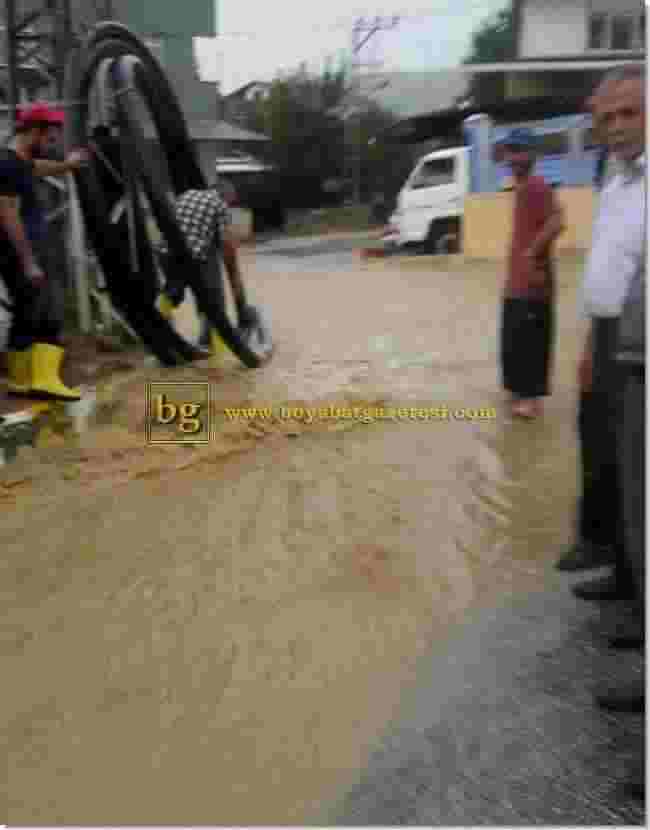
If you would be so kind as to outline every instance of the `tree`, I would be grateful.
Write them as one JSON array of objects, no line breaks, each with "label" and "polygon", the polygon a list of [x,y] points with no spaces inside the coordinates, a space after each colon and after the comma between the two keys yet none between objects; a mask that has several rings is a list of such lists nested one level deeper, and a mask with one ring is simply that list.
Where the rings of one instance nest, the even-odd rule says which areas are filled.
[{"label": "tree", "polygon": [[267,134],[270,140],[265,156],[278,167],[288,207],[305,208],[337,203],[352,192],[352,177],[359,174],[362,196],[366,202],[381,192],[392,198],[409,171],[413,159],[405,147],[384,142],[378,137],[396,121],[393,116],[371,102],[361,103],[358,113],[351,116],[346,124],[343,118],[349,88],[348,71],[344,63],[335,68],[329,62],[320,76],[309,76],[304,67],[289,76],[275,78],[265,99],[252,102],[252,110],[245,115],[245,127]]},{"label": "tree", "polygon": [[254,111],[248,114],[246,127],[266,133],[271,140],[267,150],[268,158],[278,167],[288,204],[293,207],[314,207],[321,203],[323,196],[322,185],[324,181],[342,178],[343,132],[341,120],[328,111],[340,102],[345,94],[346,85],[344,69],[333,69],[329,64],[320,77],[309,76],[304,65],[296,72],[286,77],[279,77],[272,83],[269,95],[263,100],[255,102]]},{"label": "tree", "polygon": [[482,63],[497,63],[515,59],[517,46],[514,16],[512,7],[508,7],[485,19],[473,34],[472,39],[470,53],[464,61],[465,64]]},{"label": "tree", "polygon": [[[484,20],[473,34],[470,51],[464,62],[467,65],[478,63],[499,63],[515,59],[517,55],[516,33],[513,7],[507,7]],[[480,106],[482,102],[502,98],[505,94],[505,73],[499,75],[485,74],[475,74],[469,83],[468,96],[476,104]]]}]

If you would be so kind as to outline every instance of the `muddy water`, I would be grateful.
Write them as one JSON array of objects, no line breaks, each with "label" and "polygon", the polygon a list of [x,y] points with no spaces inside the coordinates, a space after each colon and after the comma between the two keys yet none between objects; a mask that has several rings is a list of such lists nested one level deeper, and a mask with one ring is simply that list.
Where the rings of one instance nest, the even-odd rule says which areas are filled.
[{"label": "muddy water", "polygon": [[575,265],[563,264],[555,392],[542,422],[510,423],[499,394],[496,367],[498,274],[489,265],[435,272],[421,263],[319,270],[250,258],[246,268],[256,296],[269,311],[278,348],[272,364],[252,373],[231,364],[147,373],[148,379],[211,379],[217,405],[355,404],[497,408],[494,419],[417,422],[223,423],[207,448],[144,446],[144,376],[124,376],[98,389],[99,417],[91,430],[70,438],[70,423],[50,421],[38,446],[7,471],[0,489],[3,612],[0,631],[3,665],[2,730],[10,767],[6,817],[9,824],[322,824],[359,773],[413,677],[417,656],[433,643],[452,650],[455,633],[479,608],[504,602],[513,592],[535,591],[552,576],[551,564],[570,533],[575,478],[573,366],[575,362]]}]

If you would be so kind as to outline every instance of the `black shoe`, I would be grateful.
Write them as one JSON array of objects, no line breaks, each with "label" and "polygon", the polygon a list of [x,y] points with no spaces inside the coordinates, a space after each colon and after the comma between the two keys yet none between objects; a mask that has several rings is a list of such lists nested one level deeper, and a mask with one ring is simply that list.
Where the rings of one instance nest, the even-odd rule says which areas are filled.
[{"label": "black shoe", "polygon": [[640,691],[635,690],[628,692],[615,692],[596,696],[596,702],[599,707],[608,711],[620,713],[638,713],[643,714],[645,711],[645,695]]},{"label": "black shoe", "polygon": [[645,643],[644,629],[640,626],[636,628],[632,627],[626,629],[622,629],[608,639],[608,644],[610,648],[621,650],[643,650]]},{"label": "black shoe", "polygon": [[614,564],[615,562],[615,552],[610,546],[602,545],[598,545],[588,542],[578,542],[569,549],[556,564],[556,569],[566,572],[594,569]]},{"label": "black shoe", "polygon": [[632,771],[628,779],[623,786],[624,795],[631,799],[645,802],[645,764],[639,764],[636,769]]},{"label": "black shoe", "polygon": [[573,594],[578,598],[590,601],[634,599],[636,595],[633,588],[621,582],[615,575],[606,577],[588,582],[584,582],[577,585],[572,588]]}]

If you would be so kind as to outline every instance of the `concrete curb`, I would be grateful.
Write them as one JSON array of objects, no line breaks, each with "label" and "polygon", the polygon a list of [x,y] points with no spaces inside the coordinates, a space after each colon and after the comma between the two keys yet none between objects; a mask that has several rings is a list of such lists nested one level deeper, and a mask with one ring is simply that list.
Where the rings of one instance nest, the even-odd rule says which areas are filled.
[{"label": "concrete curb", "polygon": [[390,260],[390,264],[400,268],[405,267],[417,269],[422,268],[429,270],[461,268],[479,262],[460,254],[418,255],[398,253],[393,252],[389,249],[364,248],[358,250],[358,254],[362,260]]},{"label": "concrete curb", "polygon": [[4,428],[17,424],[33,420],[40,415],[44,414],[50,410],[51,404],[47,402],[40,402],[29,404],[23,409],[2,415],[0,415],[0,435]]},{"label": "concrete curb", "polygon": [[34,425],[39,416],[46,414],[50,409],[50,404],[45,401],[27,405],[23,409],[0,416],[0,467],[4,467],[16,460],[19,447],[33,445],[35,430]]}]

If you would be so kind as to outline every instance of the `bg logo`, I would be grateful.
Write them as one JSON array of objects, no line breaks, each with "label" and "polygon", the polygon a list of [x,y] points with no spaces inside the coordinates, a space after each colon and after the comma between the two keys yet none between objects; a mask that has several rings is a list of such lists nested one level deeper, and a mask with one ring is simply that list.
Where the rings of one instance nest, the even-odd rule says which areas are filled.
[{"label": "bg logo", "polygon": [[210,439],[210,387],[208,383],[193,383],[189,382],[147,384],[147,443],[161,444],[178,443],[207,443]]}]

